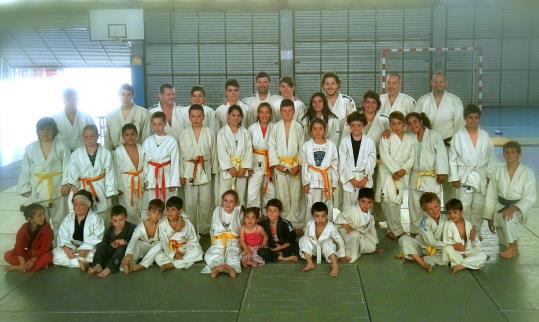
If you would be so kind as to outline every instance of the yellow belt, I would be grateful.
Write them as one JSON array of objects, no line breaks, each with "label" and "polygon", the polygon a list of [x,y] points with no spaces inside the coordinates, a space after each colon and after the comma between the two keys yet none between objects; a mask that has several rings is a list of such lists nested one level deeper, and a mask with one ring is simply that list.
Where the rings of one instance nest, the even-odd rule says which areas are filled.
[{"label": "yellow belt", "polygon": [[437,249],[434,247],[430,245],[428,245],[426,249],[426,255],[429,256],[435,256],[437,252]]},{"label": "yellow belt", "polygon": [[[231,157],[230,160],[232,164],[232,166],[238,170],[238,171],[240,170],[242,166],[243,158],[239,157]],[[237,177],[234,177],[233,179],[232,190],[236,190],[236,181]]]},{"label": "yellow belt", "polygon": [[278,157],[279,162],[282,163],[283,163],[291,168],[293,168],[299,165],[299,161],[297,156],[292,156],[294,157]]},{"label": "yellow belt", "polygon": [[436,173],[435,173],[432,171],[424,171],[420,172],[416,172],[418,176],[418,178],[416,188],[418,190],[420,189],[421,181],[422,177],[429,177],[436,178]]},{"label": "yellow belt", "polygon": [[231,240],[235,240],[238,239],[238,236],[230,232],[223,232],[218,235],[213,237],[211,241],[213,245],[216,241],[220,241],[224,249],[224,252],[226,252],[227,245],[227,241]]},{"label": "yellow belt", "polygon": [[35,176],[37,180],[36,186],[40,184],[44,181],[47,181],[47,185],[48,197],[49,206],[52,206],[53,183],[52,179],[57,176],[62,174],[62,172],[50,172],[48,173],[36,173]]},{"label": "yellow belt", "polygon": [[[134,198],[135,190],[137,191],[137,195],[140,201],[142,197],[142,186],[140,178],[140,175],[143,171],[143,169],[139,170],[140,171],[134,170],[123,173],[131,177],[131,184],[130,193],[131,191],[130,201],[131,207],[134,207]],[[138,180],[137,181],[137,186],[135,189],[135,176]]]},{"label": "yellow belt", "polygon": [[330,168],[329,167],[324,169],[312,166],[307,167],[309,170],[318,174],[322,175],[324,183],[324,194],[327,200],[331,199],[332,193],[332,189],[329,178],[329,172]]},{"label": "yellow belt", "polygon": [[269,151],[265,149],[253,149],[253,153],[264,157],[265,169],[265,173],[267,177],[266,181],[265,179],[264,193],[267,193],[268,189],[268,181],[271,182],[272,180],[272,174],[271,169],[269,163]]}]

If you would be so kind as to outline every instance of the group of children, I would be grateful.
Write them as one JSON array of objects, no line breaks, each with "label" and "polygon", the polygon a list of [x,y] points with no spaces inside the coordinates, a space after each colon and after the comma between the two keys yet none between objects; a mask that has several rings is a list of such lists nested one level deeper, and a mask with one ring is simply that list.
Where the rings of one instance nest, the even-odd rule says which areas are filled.
[{"label": "group of children", "polygon": [[[173,87],[162,85],[160,104],[147,112],[132,103],[133,89],[128,85],[121,88],[122,108],[110,117],[122,124],[121,131],[107,129],[107,144],[112,151],[98,144],[98,129],[93,123],[81,127],[82,145],[77,147],[60,142],[56,118],[42,118],[37,125],[38,141],[26,147],[17,191],[42,207],[57,237],[58,265],[77,266],[104,277],[117,269],[104,262],[103,257],[118,258],[125,247],[124,264],[119,266],[127,273],[145,268],[155,261],[164,269],[187,266],[202,255],[193,250],[193,256],[185,256],[183,249],[201,235],[210,235],[213,244],[205,255],[207,266],[204,271],[216,276],[223,271],[233,276],[245,265],[255,267],[265,261],[307,259],[306,271],[315,267],[311,256],[324,257],[332,263],[332,276],[338,273],[337,259],[354,262],[361,253],[377,252],[377,238],[372,210],[374,201],[381,203],[382,211],[373,212],[378,218],[382,212],[388,223],[388,237],[401,241],[422,235],[425,210],[420,198],[429,192],[449,200],[454,193],[462,204],[462,213],[473,226],[474,244],[480,239],[483,218],[488,220],[490,231],[497,231],[501,242],[508,248],[499,255],[509,259],[518,253],[516,224],[525,221],[527,211],[535,201],[535,183],[532,171],[520,163],[521,149],[517,142],[508,142],[504,147],[505,164],[497,166],[492,162],[493,148],[487,133],[479,128],[481,108],[469,104],[460,115],[449,115],[446,95],[440,104],[444,109],[433,121],[441,131],[433,130],[431,121],[422,110],[396,110],[385,115],[380,110],[382,104],[377,93],[369,91],[365,94],[361,113],[356,110],[352,100],[338,92],[340,81],[336,74],[326,73],[321,83],[325,93],[313,93],[308,106],[297,115],[297,99],[281,97],[278,110],[273,102],[261,101],[255,110],[238,101],[239,85],[234,79],[226,82],[227,103],[213,112],[203,105],[204,91],[199,87],[192,88],[193,104],[176,113]],[[410,235],[405,233],[400,219],[404,190],[409,190]],[[96,264],[82,239],[89,237],[95,247],[104,235],[107,239]],[[165,207],[157,205],[158,200],[172,202],[178,213],[167,221],[159,219]],[[181,241],[162,245],[161,230],[173,235],[186,229]],[[108,214],[120,216],[125,211],[127,222],[140,225],[132,231],[124,227],[121,219],[111,221]],[[452,138],[440,135],[447,122],[455,128]],[[67,215],[67,196],[73,192],[74,214]],[[255,209],[264,204],[267,220],[257,224],[260,213]],[[183,192],[186,207],[172,198]],[[150,200],[147,217],[143,215],[144,199]],[[187,126],[178,129],[178,119],[188,118]],[[83,118],[75,112],[72,128]],[[132,245],[126,241],[132,233],[138,242]],[[295,247],[295,233],[305,234]],[[207,123],[206,114],[220,121]],[[461,241],[470,239],[467,234],[461,233]],[[456,258],[449,250],[445,258]],[[242,228],[244,216],[249,224]],[[426,263],[414,259],[428,269]]]}]

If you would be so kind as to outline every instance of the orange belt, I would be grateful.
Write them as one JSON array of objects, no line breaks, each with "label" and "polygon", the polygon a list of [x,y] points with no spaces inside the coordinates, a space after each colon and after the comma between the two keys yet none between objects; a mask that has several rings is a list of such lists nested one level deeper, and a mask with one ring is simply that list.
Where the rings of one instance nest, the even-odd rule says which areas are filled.
[{"label": "orange belt", "polygon": [[269,161],[269,151],[265,149],[253,149],[253,153],[264,157],[265,169],[265,173],[268,179],[266,180],[269,180],[265,182],[264,193],[267,193],[268,189],[268,181],[271,182],[272,180],[272,174]]},{"label": "orange belt", "polygon": [[174,240],[169,240],[168,245],[169,249],[172,250],[176,252],[180,251],[181,247],[182,247],[187,244],[185,243],[187,242],[181,242]]},{"label": "orange belt", "polygon": [[191,183],[194,183],[197,175],[199,165],[200,166],[201,166],[203,171],[205,171],[204,162],[204,157],[202,156],[197,156],[197,158],[192,160],[187,161],[190,162],[194,164],[194,167],[192,175]]},{"label": "orange belt", "polygon": [[324,193],[325,197],[329,200],[331,198],[332,194],[329,177],[328,170],[329,172],[330,167],[324,169],[312,166],[307,167],[311,171],[319,174],[322,175],[324,183]]},{"label": "orange belt", "polygon": [[[131,195],[131,199],[130,201],[131,207],[134,207],[134,199],[135,189],[137,192],[137,196],[140,200],[142,197],[142,187],[141,182],[140,175],[143,171],[143,169],[142,169],[138,171],[136,170],[129,171],[127,172],[123,172],[123,174],[129,175],[131,178],[131,190],[130,188]],[[135,188],[135,177],[138,178],[137,183],[137,188]]]},{"label": "orange belt", "polygon": [[82,183],[84,191],[85,189],[86,191],[88,186],[89,188],[91,193],[96,202],[99,202],[99,198],[97,197],[95,189],[93,185],[93,183],[102,179],[105,178],[105,173],[104,173],[92,178],[79,178],[79,181]]},{"label": "orange belt", "polygon": [[166,201],[166,187],[164,171],[161,177],[161,186],[159,186],[158,180],[159,170],[162,168],[171,164],[171,163],[170,159],[169,161],[161,163],[154,162],[149,160],[148,164],[154,167],[154,174],[156,183],[155,188],[156,192],[156,198],[161,200]]}]

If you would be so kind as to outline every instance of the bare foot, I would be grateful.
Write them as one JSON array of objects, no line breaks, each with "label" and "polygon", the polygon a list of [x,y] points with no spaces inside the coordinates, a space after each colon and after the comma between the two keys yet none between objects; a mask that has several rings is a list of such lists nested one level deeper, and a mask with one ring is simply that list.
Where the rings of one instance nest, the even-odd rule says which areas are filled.
[{"label": "bare foot", "polygon": [[128,274],[131,272],[131,265],[129,264],[125,264],[121,266],[123,266],[123,273],[127,275]]},{"label": "bare foot", "polygon": [[85,261],[81,261],[83,260],[79,261],[79,268],[82,270],[80,271],[86,272],[88,269],[89,263]]},{"label": "bare foot", "polygon": [[98,264],[96,266],[88,268],[87,274],[88,273],[90,275],[101,273],[103,271],[102,267]]},{"label": "bare foot", "polygon": [[504,259],[510,259],[517,255],[518,255],[518,249],[510,247],[505,250],[501,252],[500,252],[499,256]]},{"label": "bare foot", "polygon": [[251,267],[254,268],[258,267],[259,266],[258,262],[254,261],[251,261],[250,264]]},{"label": "bare foot", "polygon": [[391,239],[394,240],[396,240],[397,239],[393,232],[392,233],[389,229],[386,233],[386,236]]},{"label": "bare foot", "polygon": [[455,265],[452,269],[452,273],[455,274],[459,273],[461,271],[466,269],[467,268],[462,265]]},{"label": "bare foot", "polygon": [[332,268],[329,274],[331,278],[332,276],[333,278],[338,276],[339,272],[339,265],[338,267],[337,263],[332,263]]},{"label": "bare foot", "polygon": [[138,272],[144,269],[144,268],[145,267],[140,264],[134,264],[136,265],[132,265],[131,270],[133,272]]},{"label": "bare foot", "polygon": [[384,249],[380,248],[377,248],[375,251],[376,254],[381,254],[379,255],[384,254]]},{"label": "bare foot", "polygon": [[229,275],[232,279],[236,278],[236,274],[237,274],[234,268],[231,267],[227,265],[226,264],[224,268]]},{"label": "bare foot", "polygon": [[218,265],[220,266],[217,266],[212,269],[210,277],[213,279],[216,279],[219,274],[223,271],[223,269],[222,265]]},{"label": "bare foot", "polygon": [[419,265],[429,273],[433,272],[432,271],[432,266],[429,264],[425,262],[418,262]]},{"label": "bare foot", "polygon": [[307,272],[312,270],[316,268],[316,265],[312,262],[307,262],[307,264],[305,266],[302,270],[303,272]]},{"label": "bare foot", "polygon": [[101,278],[104,278],[108,276],[112,273],[110,269],[109,268],[105,268],[105,269],[98,273],[97,276]]},{"label": "bare foot", "polygon": [[281,255],[279,255],[278,260],[279,261],[285,261],[283,262],[292,261],[297,262],[299,260],[297,256],[292,256],[284,257]]},{"label": "bare foot", "polygon": [[394,257],[395,259],[400,260],[404,260],[405,258],[404,254],[402,253],[398,253],[400,254],[396,254]]},{"label": "bare foot", "polygon": [[170,270],[174,268],[174,266],[172,262],[170,262],[165,264],[160,267],[161,272],[164,272]]},{"label": "bare foot", "polygon": [[347,256],[344,257],[340,259],[338,259],[342,262],[346,263],[350,263],[351,259],[351,257]]}]

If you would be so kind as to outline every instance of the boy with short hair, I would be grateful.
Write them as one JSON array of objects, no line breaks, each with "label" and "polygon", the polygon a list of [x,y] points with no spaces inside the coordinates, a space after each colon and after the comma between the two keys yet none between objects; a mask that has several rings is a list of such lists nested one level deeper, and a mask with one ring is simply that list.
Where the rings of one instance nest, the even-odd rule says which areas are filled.
[{"label": "boy with short hair", "polygon": [[281,201],[277,199],[270,199],[266,205],[266,218],[259,223],[262,226],[268,237],[268,248],[259,248],[258,253],[264,260],[269,262],[284,261],[298,261],[299,249],[298,243],[296,241],[296,233],[291,223],[287,220],[281,217],[281,213],[283,208]]},{"label": "boy with short hair", "polygon": [[324,202],[315,202],[311,209],[311,214],[314,218],[308,222],[305,229],[305,235],[299,239],[300,252],[300,256],[308,262],[302,270],[306,272],[317,268],[312,259],[312,255],[317,257],[317,264],[321,263],[322,256],[325,256],[327,262],[331,264],[331,270],[329,274],[332,277],[337,277],[339,272],[338,259],[345,257],[345,247],[344,242],[335,225],[328,220],[328,208]]},{"label": "boy with short hair", "polygon": [[452,269],[452,273],[455,274],[465,269],[481,269],[486,263],[487,259],[487,255],[481,251],[479,239],[475,235],[474,228],[471,223],[463,218],[463,205],[461,201],[457,199],[451,199],[445,204],[445,208],[448,212],[449,220],[445,226],[443,234],[443,241],[445,245],[442,250],[442,260],[445,262],[450,262]]},{"label": "boy with short hair", "polygon": [[105,233],[102,242],[97,245],[93,260],[88,271],[89,275],[96,275],[103,278],[118,271],[125,253],[127,245],[130,240],[136,225],[127,221],[127,210],[122,205],[118,205],[111,209],[110,220],[111,224]]},{"label": "boy with short hair", "polygon": [[432,270],[432,265],[445,265],[441,258],[441,251],[445,244],[442,240],[444,229],[447,223],[447,215],[441,213],[441,203],[437,194],[432,192],[426,192],[421,195],[419,201],[422,209],[427,215],[422,218],[419,225],[419,234],[414,238],[408,235],[402,236],[399,240],[399,244],[403,252],[399,258],[415,261],[418,265],[430,273]]},{"label": "boy with short hair", "polygon": [[[154,263],[156,255],[160,252],[161,246],[159,236],[158,225],[165,209],[165,203],[159,199],[154,199],[149,202],[147,219],[145,220],[136,227],[126,249],[124,258],[122,262],[122,269],[125,274],[129,274],[131,272],[136,272],[150,267]],[[141,259],[140,263],[137,262]]]},{"label": "boy with short hair", "polygon": [[377,245],[379,241],[376,230],[374,217],[371,213],[374,202],[374,190],[371,188],[361,188],[359,191],[356,205],[347,207],[336,217],[335,224],[340,225],[339,232],[344,240],[345,248],[345,253],[344,262],[354,263],[362,254],[378,252]]},{"label": "boy with short hair", "polygon": [[159,233],[162,247],[160,252],[156,255],[155,260],[161,271],[166,271],[174,268],[181,269],[186,269],[192,266],[194,263],[203,259],[203,252],[198,240],[198,236],[193,225],[188,218],[182,211],[183,205],[183,200],[177,196],[173,196],[166,201],[166,218],[160,221],[159,226]]},{"label": "boy with short hair", "polygon": [[227,124],[228,120],[228,111],[230,106],[237,105],[241,108],[243,113],[242,126],[246,128],[246,129],[253,123],[251,107],[243,102],[239,99],[240,91],[240,86],[239,82],[235,79],[228,79],[225,84],[225,96],[226,98],[224,103],[215,109],[215,115],[219,128],[223,128]]}]

